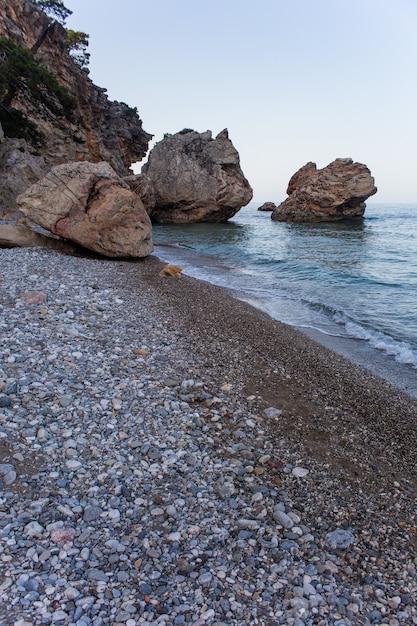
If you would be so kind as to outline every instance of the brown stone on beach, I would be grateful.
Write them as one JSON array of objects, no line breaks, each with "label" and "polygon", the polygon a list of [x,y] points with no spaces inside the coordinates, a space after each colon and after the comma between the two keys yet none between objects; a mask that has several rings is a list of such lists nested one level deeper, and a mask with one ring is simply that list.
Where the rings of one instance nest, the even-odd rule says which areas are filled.
[{"label": "brown stone on beach", "polygon": [[365,200],[377,192],[374,181],[369,169],[365,165],[355,162],[349,158],[338,158],[323,169],[317,169],[316,164],[311,162],[305,165],[293,175],[289,182],[287,190],[288,198],[273,211],[271,219],[277,221],[314,222],[321,221],[335,221],[362,218],[365,210]]},{"label": "brown stone on beach", "polygon": [[51,530],[51,540],[56,543],[72,542],[75,536],[75,530],[72,528],[67,528],[59,528]]},{"label": "brown stone on beach", "polygon": [[22,294],[19,298],[21,300],[28,306],[32,306],[41,303],[46,302],[47,296],[44,292],[32,291],[30,292],[26,292]]},{"label": "brown stone on beach", "polygon": [[160,276],[163,277],[169,276],[177,278],[181,276],[182,268],[179,266],[167,264],[162,269],[159,273]]},{"label": "brown stone on beach", "polygon": [[88,162],[61,164],[53,168],[44,178],[31,186],[17,198],[17,208],[33,222],[55,235],[72,241],[88,249],[108,257],[145,257],[153,251],[150,220],[139,197],[129,189],[108,163],[104,162],[95,164]]},{"label": "brown stone on beach", "polygon": [[[211,131],[200,133],[188,128],[173,135],[168,134],[152,149],[148,161],[143,167],[141,177],[146,177],[147,181],[138,186],[147,192],[140,196],[152,220],[156,222],[167,223],[221,222],[228,220],[252,199],[253,192],[240,167],[239,155],[230,140],[226,129],[220,132],[214,140]],[[149,181],[154,189],[154,198],[149,192]]]}]

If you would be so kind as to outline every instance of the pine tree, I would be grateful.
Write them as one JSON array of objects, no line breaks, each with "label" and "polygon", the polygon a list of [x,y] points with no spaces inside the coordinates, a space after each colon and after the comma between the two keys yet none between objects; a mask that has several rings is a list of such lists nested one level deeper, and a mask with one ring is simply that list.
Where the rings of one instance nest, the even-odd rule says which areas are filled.
[{"label": "pine tree", "polygon": [[64,26],[66,20],[73,12],[67,8],[61,0],[34,0],[34,3],[44,12],[48,15],[52,16]]}]

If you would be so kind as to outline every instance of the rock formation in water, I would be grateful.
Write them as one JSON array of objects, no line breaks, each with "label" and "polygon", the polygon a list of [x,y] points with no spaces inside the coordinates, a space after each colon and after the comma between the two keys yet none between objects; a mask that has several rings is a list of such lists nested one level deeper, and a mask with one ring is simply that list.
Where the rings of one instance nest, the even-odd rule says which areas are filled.
[{"label": "rock formation in water", "polygon": [[374,181],[369,169],[365,165],[354,162],[349,158],[342,159],[338,158],[323,169],[317,169],[316,164],[310,162],[305,165],[293,175],[289,182],[287,190],[288,198],[275,209],[271,215],[272,220],[281,221],[311,222],[322,221],[335,221],[362,218],[365,210],[365,200],[377,192]]},{"label": "rock formation in water", "polygon": [[65,164],[54,167],[38,182],[33,184],[17,198],[17,207],[29,220],[54,235],[74,242],[85,248],[109,257],[145,257],[153,251],[150,220],[140,199],[116,173],[108,163],[81,162]]},{"label": "rock formation in water", "polygon": [[221,222],[229,219],[252,199],[253,192],[240,167],[239,155],[228,136],[227,129],[220,132],[214,140],[211,131],[200,133],[187,129],[173,135],[167,134],[151,151],[147,163],[143,166],[141,174],[129,183],[136,187],[152,220],[156,222],[166,223]]},{"label": "rock formation in water", "polygon": [[261,212],[271,212],[276,209],[276,205],[272,202],[266,202],[262,204],[257,210]]}]

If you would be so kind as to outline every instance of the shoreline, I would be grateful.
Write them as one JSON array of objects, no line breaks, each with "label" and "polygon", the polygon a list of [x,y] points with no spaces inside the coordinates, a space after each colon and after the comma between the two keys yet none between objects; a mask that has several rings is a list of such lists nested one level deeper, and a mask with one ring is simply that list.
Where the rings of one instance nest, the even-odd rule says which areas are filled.
[{"label": "shoreline", "polygon": [[[346,358],[351,362],[364,368],[372,374],[384,379],[390,384],[414,398],[417,399],[417,370],[410,365],[398,362],[394,358],[377,349],[362,339],[330,333],[320,329],[320,326],[299,326],[295,320],[293,322],[283,321],[282,323],[296,329],[317,343]],[[224,289],[236,299],[245,302],[274,319],[281,322],[280,318],[275,316],[271,308],[261,300],[257,302],[256,297],[249,295],[214,279],[197,269],[193,263],[193,259],[183,258],[184,250],[166,244],[157,246],[154,255],[165,262],[182,265],[185,267],[184,272],[188,276],[217,286]],[[336,326],[333,331],[337,333]]]},{"label": "shoreline", "polygon": [[[248,395],[254,394],[259,395],[264,403],[283,408],[307,422],[311,413],[316,419],[319,411],[329,412],[329,404],[332,410],[356,414],[362,422],[361,427],[375,429],[375,436],[380,436],[380,426],[387,428],[386,444],[391,448],[392,460],[387,464],[392,470],[407,459],[410,467],[417,447],[417,438],[412,431],[417,424],[417,400],[407,393],[327,347],[310,338],[301,330],[275,320],[265,313],[230,294],[226,288],[217,286],[205,281],[182,275],[178,281],[168,279],[160,285],[164,298],[164,311],[170,306],[170,314],[175,318],[178,314],[185,334],[200,322],[197,333],[203,332],[206,337],[215,337],[217,341],[227,341],[232,350],[241,352],[241,360],[248,359],[248,367],[240,365],[239,372]],[[229,358],[229,378],[236,374],[234,369],[237,357],[231,363]],[[194,301],[193,293],[197,289],[199,302]],[[396,440],[398,444],[397,452],[393,453]],[[157,262],[164,264],[158,257],[154,257]],[[321,427],[326,430],[326,420]],[[405,451],[410,443],[411,451]],[[214,303],[216,308],[210,311]]]},{"label": "shoreline", "polygon": [[[262,311],[232,295],[227,288],[182,274],[180,278],[160,277],[159,272],[166,262],[154,255],[138,260],[108,260],[92,255],[72,257],[82,263],[91,261],[106,265],[115,286],[124,291],[136,288],[132,295],[139,294],[144,284],[161,319],[167,317],[175,331],[175,336],[181,335],[193,353],[197,353],[214,377],[221,373],[225,380],[237,380],[247,396],[255,395],[261,406],[272,405],[287,412],[288,416],[303,422],[305,439],[317,429],[324,438],[322,446],[324,455],[349,455],[348,450],[341,447],[336,454],[334,449],[327,449],[330,438],[323,436],[337,416],[344,416],[339,425],[347,439],[350,427],[357,431],[349,434],[351,449],[353,438],[358,449],[362,447],[361,431],[370,431],[365,443],[376,448],[367,461],[368,466],[377,464],[381,475],[393,476],[404,471],[417,484],[417,474],[413,466],[413,460],[417,455],[417,400],[402,390],[307,335],[301,330],[274,319]],[[312,420],[316,425],[310,428]]]},{"label": "shoreline", "polygon": [[[164,263],[154,256],[138,261],[111,261],[93,257],[71,257],[46,249],[1,249],[0,310],[5,341],[0,364],[0,466],[14,464],[15,476],[0,497],[0,519],[13,553],[5,552],[3,602],[7,616],[39,619],[41,609],[50,616],[49,597],[75,624],[81,614],[70,598],[66,600],[51,573],[55,571],[74,595],[93,596],[106,624],[154,625],[163,612],[166,626],[182,623],[197,626],[218,622],[233,626],[300,623],[335,624],[380,623],[389,617],[401,624],[417,623],[416,584],[417,535],[415,502],[417,491],[416,401],[302,334],[230,295],[225,289],[184,275],[179,278],[158,276]],[[40,594],[36,605],[16,603],[27,575]],[[350,547],[328,546],[329,531],[343,530]],[[42,301],[29,305],[24,295],[35,291],[45,295]],[[173,598],[183,596],[183,623]],[[43,584],[53,589],[44,604]],[[58,542],[59,532],[66,532],[67,543]],[[118,565],[117,549],[128,557]],[[83,550],[91,555],[85,562],[79,556]],[[128,601],[132,614],[122,613]]]},{"label": "shoreline", "polygon": [[[347,357],[353,362],[363,366],[417,398],[417,349],[414,320],[415,298],[413,287],[415,280],[412,259],[404,245],[403,229],[412,232],[413,224],[408,211],[400,205],[372,208],[364,226],[360,230],[350,223],[324,224],[309,227],[271,222],[267,215],[259,215],[255,210],[255,202],[242,209],[224,228],[198,224],[192,228],[155,226],[156,255],[182,267],[192,276],[235,290],[238,296],[277,319],[300,329],[314,340]],[[397,251],[391,265],[380,275],[381,269],[389,260],[390,245],[395,245]],[[402,272],[399,262],[399,258],[409,259]],[[386,235],[391,225],[392,235]]]},{"label": "shoreline", "polygon": [[375,348],[369,346],[366,341],[352,337],[342,337],[327,335],[319,330],[315,329],[308,329],[300,328],[299,330],[305,334],[317,343],[344,357],[354,364],[366,370],[370,373],[382,379],[400,391],[408,395],[414,399],[417,399],[417,369],[408,364],[398,363],[394,358],[387,355]]}]

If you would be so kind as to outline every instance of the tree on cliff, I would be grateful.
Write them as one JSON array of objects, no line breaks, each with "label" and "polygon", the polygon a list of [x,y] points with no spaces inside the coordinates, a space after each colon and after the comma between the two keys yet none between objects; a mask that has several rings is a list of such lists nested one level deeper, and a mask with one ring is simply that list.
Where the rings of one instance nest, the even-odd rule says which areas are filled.
[{"label": "tree on cliff", "polygon": [[81,31],[75,31],[67,28],[67,48],[76,64],[83,70],[88,71],[87,67],[89,62],[90,54],[86,52],[86,50],[89,44],[89,35]]},{"label": "tree on cliff", "polygon": [[[67,35],[67,49],[76,64],[83,70],[88,71],[88,67],[90,55],[86,51],[89,44],[89,35],[81,31],[75,31],[71,29],[66,29]],[[52,17],[64,27],[66,19],[73,13],[64,4],[61,0],[33,0],[35,5],[46,14]],[[47,33],[51,27],[50,25],[34,47],[33,52],[36,52],[44,40]]]},{"label": "tree on cliff", "polygon": [[17,109],[13,107],[13,103],[20,92],[26,93],[27,97],[38,103],[38,106],[45,107],[58,116],[63,116],[70,120],[77,104],[76,100],[65,87],[59,84],[55,76],[35,58],[31,51],[11,39],[0,38],[0,119],[6,136],[13,137],[21,137],[31,140],[35,143],[40,143],[42,138],[34,123]]},{"label": "tree on cliff", "polygon": [[67,8],[61,0],[34,0],[34,3],[45,13],[53,17],[63,25],[68,17],[72,14],[72,11]]}]

